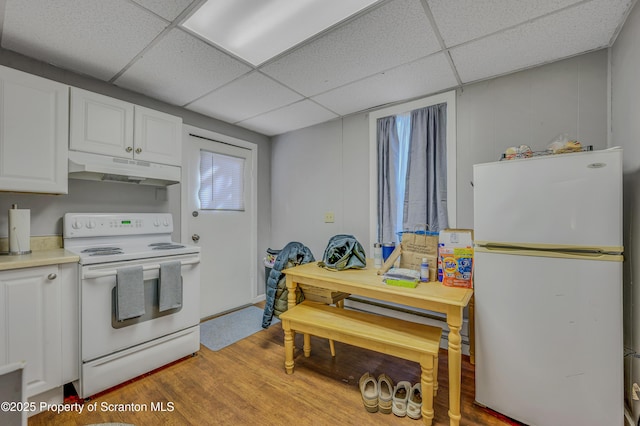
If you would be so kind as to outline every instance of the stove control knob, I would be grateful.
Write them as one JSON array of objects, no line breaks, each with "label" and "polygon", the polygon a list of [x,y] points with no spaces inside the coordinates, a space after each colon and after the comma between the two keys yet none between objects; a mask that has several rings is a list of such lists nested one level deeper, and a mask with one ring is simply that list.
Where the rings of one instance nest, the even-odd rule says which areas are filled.
[{"label": "stove control knob", "polygon": [[78,220],[77,220],[72,223],[72,228],[77,229],[83,228],[82,227],[82,222],[81,222]]},{"label": "stove control knob", "polygon": [[153,224],[155,227],[159,227],[160,226],[160,222],[159,219],[156,218],[153,223]]},{"label": "stove control knob", "polygon": [[163,222],[163,225],[166,227],[170,226],[169,225],[169,220],[165,219]]},{"label": "stove control knob", "polygon": [[88,221],[86,225],[88,229],[92,229],[95,228],[96,224],[94,221]]}]

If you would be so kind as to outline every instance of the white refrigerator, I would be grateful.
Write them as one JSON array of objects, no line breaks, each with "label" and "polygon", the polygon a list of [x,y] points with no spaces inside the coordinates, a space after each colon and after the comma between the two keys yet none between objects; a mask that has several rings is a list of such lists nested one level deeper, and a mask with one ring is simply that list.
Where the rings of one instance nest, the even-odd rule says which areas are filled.
[{"label": "white refrigerator", "polygon": [[475,254],[474,279],[475,310],[476,402],[525,424],[541,426],[575,425],[586,426],[623,425],[624,410],[623,391],[622,257],[622,149],[614,148],[606,150],[544,156],[473,165]]}]

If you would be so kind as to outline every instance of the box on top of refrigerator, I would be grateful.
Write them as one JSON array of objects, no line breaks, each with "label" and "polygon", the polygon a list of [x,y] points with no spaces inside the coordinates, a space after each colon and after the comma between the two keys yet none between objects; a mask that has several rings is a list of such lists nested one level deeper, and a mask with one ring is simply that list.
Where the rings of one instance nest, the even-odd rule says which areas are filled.
[{"label": "box on top of refrigerator", "polygon": [[439,237],[438,263],[439,275],[441,270],[442,281],[444,285],[448,286],[466,288],[472,288],[473,260],[473,231],[468,229],[447,229],[440,232]]}]

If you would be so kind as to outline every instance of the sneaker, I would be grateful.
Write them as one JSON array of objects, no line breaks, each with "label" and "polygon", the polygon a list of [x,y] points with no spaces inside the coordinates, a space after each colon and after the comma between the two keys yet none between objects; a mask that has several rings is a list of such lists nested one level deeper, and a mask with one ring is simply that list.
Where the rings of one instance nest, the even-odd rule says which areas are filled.
[{"label": "sneaker", "polygon": [[407,404],[409,395],[411,391],[411,384],[407,381],[402,381],[397,383],[394,389],[392,411],[396,416],[403,417],[407,414]]},{"label": "sneaker", "polygon": [[407,405],[407,410],[406,412],[409,417],[416,420],[421,418],[422,416],[421,410],[422,406],[422,398],[421,383],[416,383],[411,389],[408,400]]}]

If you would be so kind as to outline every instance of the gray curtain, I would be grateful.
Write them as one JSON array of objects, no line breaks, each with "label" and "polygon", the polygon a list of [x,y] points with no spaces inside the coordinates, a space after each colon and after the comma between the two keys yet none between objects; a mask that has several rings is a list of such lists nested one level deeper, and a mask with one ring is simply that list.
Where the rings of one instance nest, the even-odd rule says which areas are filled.
[{"label": "gray curtain", "polygon": [[447,187],[446,136],[447,104],[443,103],[411,111],[411,125],[404,205],[403,229],[410,229],[419,224],[428,224],[431,230],[439,231],[448,227],[447,200]]},{"label": "gray curtain", "polygon": [[397,199],[396,192],[397,176],[397,172],[399,161],[399,144],[396,126],[396,120],[395,116],[391,116],[381,118],[377,120],[377,154],[378,176],[378,209],[377,213],[378,221],[378,233],[377,240],[381,242],[396,241],[396,237],[394,234],[394,224],[396,223]]}]

